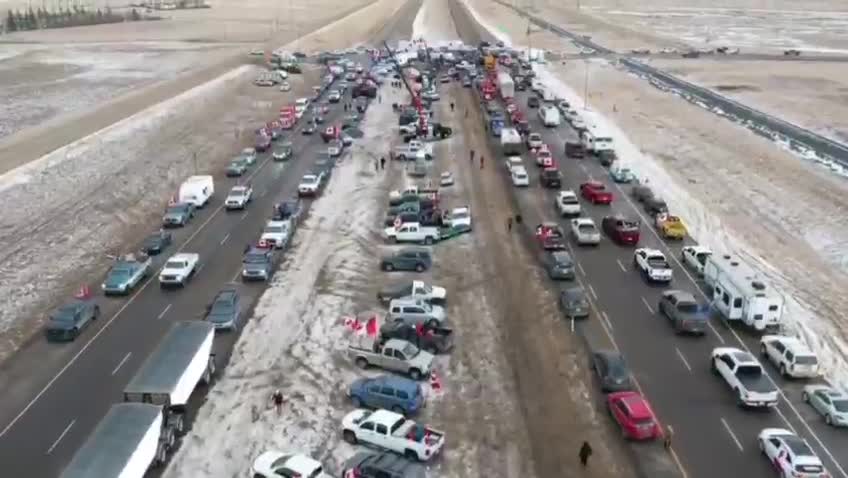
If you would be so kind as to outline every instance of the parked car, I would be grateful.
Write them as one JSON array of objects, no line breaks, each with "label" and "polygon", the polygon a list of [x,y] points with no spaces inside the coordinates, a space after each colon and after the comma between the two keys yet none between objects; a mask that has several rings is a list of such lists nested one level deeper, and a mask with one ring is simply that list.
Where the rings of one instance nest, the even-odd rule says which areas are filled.
[{"label": "parked car", "polygon": [[629,391],[633,389],[631,373],[622,355],[618,352],[610,350],[600,350],[592,353],[592,368],[600,383],[602,391],[605,393],[625,391]]},{"label": "parked car", "polygon": [[694,269],[699,276],[703,276],[705,264],[707,260],[712,254],[711,249],[703,246],[695,245],[690,246],[683,246],[681,253],[681,257],[684,263]]},{"label": "parked car", "polygon": [[171,233],[163,230],[160,230],[147,236],[142,244],[141,250],[148,255],[156,255],[164,251],[173,241]]},{"label": "parked car", "polygon": [[581,207],[577,196],[575,192],[571,190],[562,190],[557,193],[557,195],[555,204],[558,211],[561,216],[579,216],[581,213]]},{"label": "parked car", "polygon": [[700,305],[692,294],[686,291],[674,290],[663,291],[658,305],[658,309],[660,313],[669,319],[676,333],[687,333],[699,335],[705,335],[708,324],[708,315],[706,307]]},{"label": "parked car", "polygon": [[789,430],[777,428],[766,428],[761,431],[757,438],[759,448],[768,460],[772,467],[781,477],[826,478],[831,477],[820,459],[805,440]]},{"label": "parked car", "polygon": [[601,240],[600,233],[591,217],[580,217],[571,220],[571,234],[578,245],[599,245]]},{"label": "parked car", "polygon": [[355,476],[359,478],[426,478],[426,468],[418,463],[412,462],[397,454],[385,452],[378,453],[372,452],[359,452],[345,462],[342,476]]},{"label": "parked car", "polygon": [[277,161],[283,161],[287,160],[291,158],[293,154],[293,147],[290,142],[286,142],[277,146],[274,150],[272,154],[273,159]]},{"label": "parked car", "polygon": [[292,225],[295,225],[303,211],[302,202],[298,197],[297,197],[277,203],[273,209],[272,220],[277,221],[289,220]]},{"label": "parked car", "polygon": [[530,108],[538,108],[540,105],[540,101],[538,97],[534,96],[529,96],[527,102],[527,106]]},{"label": "parked car", "polygon": [[46,330],[46,336],[47,340],[52,342],[69,341],[75,340],[86,327],[99,318],[100,314],[100,309],[98,304],[94,300],[90,299],[76,299],[61,306],[49,315]]},{"label": "parked car", "polygon": [[640,223],[636,220],[631,220],[621,215],[614,215],[610,216],[605,216],[602,220],[602,228],[605,234],[612,239],[615,243],[623,245],[636,245],[640,239]]},{"label": "parked car", "polygon": [[826,424],[831,426],[848,427],[848,394],[826,385],[808,385],[803,388],[802,397],[803,401],[811,405],[824,419]]},{"label": "parked car", "polygon": [[377,292],[377,300],[386,305],[394,299],[409,297],[424,300],[434,304],[444,304],[446,301],[446,289],[442,287],[431,285],[419,280],[414,280],[384,288]]},{"label": "parked car", "polygon": [[219,291],[211,304],[207,306],[207,312],[205,320],[209,322],[214,326],[216,330],[236,330],[241,322],[242,310],[240,297],[237,289],[232,286],[228,286]]},{"label": "parked car", "polygon": [[666,203],[663,199],[653,196],[644,200],[644,209],[649,215],[654,216],[661,214],[668,214],[668,207]]},{"label": "parked car", "polygon": [[590,313],[590,305],[585,290],[580,286],[576,286],[560,291],[559,303],[565,317],[569,319],[588,318]]},{"label": "parked car", "polygon": [[429,250],[421,248],[406,248],[397,251],[385,256],[381,260],[381,269],[385,271],[410,271],[423,272],[432,266],[432,257]]},{"label": "parked car", "polygon": [[347,414],[342,421],[342,434],[345,441],[351,444],[362,443],[400,454],[411,460],[429,461],[441,451],[445,442],[445,432],[418,424],[397,413],[385,410],[374,411],[358,409]]},{"label": "parked car", "polygon": [[653,190],[649,187],[645,185],[637,185],[632,188],[631,193],[632,197],[638,202],[642,203],[649,199],[654,197]]},{"label": "parked car", "polygon": [[163,227],[181,227],[186,225],[195,215],[195,207],[193,203],[187,203],[179,203],[171,205],[167,208],[162,221]]},{"label": "parked car", "polygon": [[389,311],[387,317],[387,321],[400,322],[410,325],[425,324],[429,327],[435,328],[446,322],[447,318],[445,310],[442,306],[432,304],[428,301],[411,297],[406,297],[402,298],[394,299],[389,303]]},{"label": "parked car", "polygon": [[565,142],[565,156],[579,159],[586,157],[586,152],[584,147],[582,143],[578,142]]},{"label": "parked car", "polygon": [[639,393],[632,391],[623,391],[607,394],[607,405],[614,419],[626,437],[635,440],[654,440],[662,436],[663,432],[649,403]]},{"label": "parked car", "polygon": [[575,280],[575,267],[574,260],[568,252],[564,251],[553,251],[546,255],[545,264],[549,277],[555,280]]},{"label": "parked car", "polygon": [[391,339],[401,339],[413,344],[420,349],[427,351],[434,355],[447,353],[451,351],[453,347],[453,330],[445,327],[431,327],[424,325],[413,325],[400,322],[388,322],[380,328],[380,342],[384,343]]},{"label": "parked car", "polygon": [[276,254],[273,248],[250,247],[244,255],[242,261],[242,279],[246,281],[253,280],[259,280],[266,281],[270,279],[273,274],[276,263]]},{"label": "parked car", "polygon": [[225,171],[226,177],[239,177],[245,174],[248,168],[248,164],[247,161],[241,158],[238,158],[230,162]]},{"label": "parked car", "polygon": [[419,383],[407,378],[390,375],[382,375],[374,378],[360,378],[353,382],[348,389],[348,395],[355,408],[386,409],[407,416],[416,414],[424,405],[425,397],[422,389]]},{"label": "parked car", "polygon": [[293,454],[276,451],[266,451],[255,459],[250,471],[252,478],[332,478],[332,476],[324,471],[322,464],[306,455],[302,454]]},{"label": "parked car", "polygon": [[559,250],[566,249],[565,234],[561,227],[556,222],[545,222],[536,226],[535,233],[535,237],[543,249],[548,250]]}]

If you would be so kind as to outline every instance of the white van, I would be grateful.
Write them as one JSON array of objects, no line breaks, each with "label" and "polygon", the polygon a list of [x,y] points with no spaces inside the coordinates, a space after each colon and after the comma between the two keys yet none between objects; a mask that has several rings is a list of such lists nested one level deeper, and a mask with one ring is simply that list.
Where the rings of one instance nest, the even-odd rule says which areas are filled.
[{"label": "white van", "polygon": [[214,178],[210,175],[203,175],[199,176],[193,176],[184,181],[180,187],[179,192],[179,202],[184,203],[192,203],[197,208],[201,208],[206,205],[214,193]]},{"label": "white van", "polygon": [[593,153],[597,155],[607,154],[614,151],[614,146],[612,137],[606,135],[596,130],[583,131],[581,138],[583,145],[587,152]]},{"label": "white van", "polygon": [[561,121],[560,114],[559,110],[553,106],[549,105],[543,107],[539,109],[539,117],[543,124],[547,127],[555,127],[559,126]]},{"label": "white van", "polygon": [[549,88],[545,88],[541,91],[542,99],[545,102],[550,103],[555,102],[556,98],[552,90],[548,89]]},{"label": "white van", "polygon": [[295,112],[300,118],[304,114],[310,104],[310,100],[307,98],[298,98],[295,103]]}]

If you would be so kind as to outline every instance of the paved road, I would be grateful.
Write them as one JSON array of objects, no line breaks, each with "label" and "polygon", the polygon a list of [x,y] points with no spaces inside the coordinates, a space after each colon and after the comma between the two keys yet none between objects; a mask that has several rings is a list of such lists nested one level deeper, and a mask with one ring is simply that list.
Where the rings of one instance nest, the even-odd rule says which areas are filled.
[{"label": "paved road", "polygon": [[[781,403],[772,413],[743,410],[737,407],[734,398],[723,382],[709,372],[709,353],[716,346],[744,347],[756,353],[759,347],[757,338],[742,330],[729,329],[716,319],[705,338],[680,337],[675,335],[666,321],[656,313],[659,297],[664,288],[646,284],[632,266],[633,249],[618,246],[605,239],[599,248],[570,247],[579,264],[579,278],[589,292],[595,308],[592,320],[577,324],[578,332],[585,333],[591,346],[620,349],[628,359],[640,387],[655,407],[661,420],[675,428],[674,447],[678,458],[689,477],[736,476],[774,476],[767,461],[758,455],[756,436],[762,428],[773,426],[793,429],[809,441],[835,477],[848,477],[848,433],[827,426],[799,397],[804,383],[784,381],[768,363],[763,365],[783,392]],[[642,221],[641,246],[662,249],[672,262],[675,278],[671,288],[687,290],[706,302],[700,282],[679,261],[681,246],[692,242],[665,243],[647,226],[650,222],[644,212],[629,199],[630,186],[617,186],[608,179],[608,173],[594,158],[580,161],[561,159],[560,165],[564,178],[564,189],[579,190],[579,184],[591,178],[604,180],[617,196],[611,207],[584,205],[584,213],[600,224],[602,217],[613,211]],[[543,220],[557,220],[557,215],[553,205],[554,193],[540,188],[534,174],[536,166],[524,158],[533,179],[530,190],[515,190],[518,207],[525,220],[526,234]],[[564,141],[576,139],[576,133],[567,126],[545,130],[531,110],[531,124],[562,159]],[[519,93],[518,104],[525,104],[525,94]],[[506,182],[505,168],[501,159],[496,166],[503,169]],[[559,221],[567,231],[567,220]]]},{"label": "paved road", "polygon": [[[828,158],[844,166],[848,166],[848,146],[739,103],[710,90],[685,81],[670,74],[630,58],[622,58],[619,62],[633,72],[648,79],[654,86],[666,90],[670,89],[677,90],[681,96],[693,103],[706,105],[709,110],[738,122],[755,133],[771,139],[775,133],[783,136],[795,151],[813,151],[823,158]],[[615,52],[579,35],[574,34],[540,18],[530,15],[525,11],[500,0],[493,0],[512,9],[535,24],[564,38],[568,38],[584,47],[594,49],[597,53],[605,55],[615,55]]]}]

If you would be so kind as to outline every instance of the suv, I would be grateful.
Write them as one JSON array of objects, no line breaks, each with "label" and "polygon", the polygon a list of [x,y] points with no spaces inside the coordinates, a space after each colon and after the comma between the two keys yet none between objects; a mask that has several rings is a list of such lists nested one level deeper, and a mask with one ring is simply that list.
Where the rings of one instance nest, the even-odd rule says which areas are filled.
[{"label": "suv", "polygon": [[766,335],[761,338],[761,353],[773,363],[779,370],[781,375],[788,378],[813,378],[819,376],[819,362],[817,356],[809,347],[796,337],[775,335]]},{"label": "suv", "polygon": [[559,189],[562,184],[562,174],[558,169],[554,168],[544,168],[540,173],[540,183],[544,188]]},{"label": "suv", "polygon": [[575,267],[574,262],[570,254],[565,251],[557,251],[549,254],[546,258],[546,267],[550,278],[554,280],[575,280]]},{"label": "suv", "polygon": [[380,266],[383,271],[410,271],[423,272],[432,266],[432,257],[429,250],[421,248],[405,248],[383,257]]},{"label": "suv", "polygon": [[419,383],[407,378],[390,375],[384,375],[374,378],[360,378],[353,382],[348,390],[348,394],[355,408],[362,408],[387,409],[405,415],[411,415],[416,413],[424,406],[424,395]]},{"label": "suv", "polygon": [[353,475],[359,478],[426,478],[426,472],[423,465],[409,461],[399,455],[387,452],[378,453],[370,452],[359,452],[345,462],[343,476],[349,476],[353,470]]},{"label": "suv", "polygon": [[238,328],[241,316],[241,307],[240,298],[237,290],[233,287],[227,287],[218,292],[213,302],[207,306],[207,314],[205,320],[213,324],[216,330],[220,329],[225,330],[234,330]]},{"label": "suv", "polygon": [[446,314],[444,308],[440,306],[431,304],[427,301],[410,297],[391,300],[389,307],[389,311],[387,319],[391,321],[402,322],[408,324],[425,324],[429,327],[434,328],[438,327],[446,321]]}]

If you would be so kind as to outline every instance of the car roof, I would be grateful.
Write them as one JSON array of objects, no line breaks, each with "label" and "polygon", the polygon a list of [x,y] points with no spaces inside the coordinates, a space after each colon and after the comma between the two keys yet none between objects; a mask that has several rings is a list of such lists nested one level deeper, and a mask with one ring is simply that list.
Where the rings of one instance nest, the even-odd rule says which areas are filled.
[{"label": "car roof", "polygon": [[663,252],[657,249],[649,248],[640,248],[637,250],[641,251],[650,256],[655,255],[660,255],[664,257],[665,256]]},{"label": "car roof", "polygon": [[585,297],[586,294],[584,289],[580,286],[575,286],[561,291],[561,295],[566,296],[572,297],[579,296]]},{"label": "car roof", "polygon": [[574,222],[579,225],[590,224],[590,225],[594,225],[595,224],[593,219],[589,217],[581,217],[574,219]]},{"label": "car roof", "polygon": [[631,416],[638,419],[653,418],[653,414],[645,398],[635,392],[629,392],[624,395],[619,397],[619,400],[625,404],[629,411]]},{"label": "car roof", "polygon": [[285,467],[302,475],[307,475],[312,473],[316,468],[322,467],[321,463],[311,458],[301,454],[297,454],[290,457],[285,463]]},{"label": "car roof", "polygon": [[576,198],[576,193],[572,190],[562,190],[558,192],[558,194],[560,197],[564,197],[575,196]]},{"label": "car roof", "polygon": [[690,250],[694,253],[696,254],[701,253],[712,253],[711,249],[705,246],[697,245],[693,245],[689,246],[685,246],[684,249],[686,249]]},{"label": "car roof", "polygon": [[192,260],[195,258],[195,254],[189,253],[177,253],[170,257],[168,260]]},{"label": "car roof", "polygon": [[688,291],[678,290],[669,290],[665,292],[665,295],[672,296],[676,297],[678,301],[682,301],[697,302],[697,301],[693,294],[689,293]]},{"label": "car roof", "polygon": [[[405,391],[409,394],[412,395],[417,393],[419,388],[419,384],[413,380],[403,377],[391,375],[382,375],[370,380],[375,384],[376,384],[389,386],[397,390]],[[389,340],[387,344],[387,345],[393,341]]]},{"label": "car roof", "polygon": [[806,344],[796,337],[788,336],[773,336],[773,339],[779,341],[783,344],[795,354],[798,355],[813,355],[813,352]]},{"label": "car roof", "polygon": [[777,438],[781,439],[794,456],[816,456],[806,441],[794,434],[790,433],[776,435]]},{"label": "car roof", "polygon": [[745,364],[758,363],[754,357],[749,353],[745,351],[735,349],[730,352],[730,354],[737,362],[741,364]]},{"label": "car roof", "polygon": [[551,253],[551,256],[556,259],[562,261],[568,260],[572,260],[572,258],[569,252],[565,251],[555,251]]},{"label": "car roof", "polygon": [[382,409],[378,409],[370,414],[368,417],[368,421],[389,426],[393,425],[399,418],[403,416],[397,413]]}]

